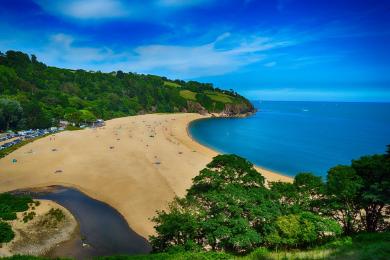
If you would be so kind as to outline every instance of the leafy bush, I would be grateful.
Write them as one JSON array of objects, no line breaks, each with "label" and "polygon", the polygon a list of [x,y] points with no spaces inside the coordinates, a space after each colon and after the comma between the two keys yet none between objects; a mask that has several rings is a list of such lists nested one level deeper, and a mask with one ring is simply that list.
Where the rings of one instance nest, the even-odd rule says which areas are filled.
[{"label": "leafy bush", "polygon": [[15,212],[3,212],[5,213],[0,213],[0,219],[5,220],[13,220],[17,219],[17,216]]},{"label": "leafy bush", "polygon": [[25,212],[23,215],[23,222],[26,223],[29,221],[30,221],[34,218],[36,214],[35,212],[31,212],[27,213]]},{"label": "leafy bush", "polygon": [[12,195],[8,193],[2,193],[4,194],[0,194],[0,219],[7,220],[11,220],[16,219],[16,212],[20,212],[25,211],[29,208],[29,203],[33,202],[32,201],[31,197],[27,196],[18,196]]},{"label": "leafy bush", "polygon": [[5,243],[9,242],[13,239],[15,235],[11,227],[8,223],[4,222],[0,222],[0,243]]},{"label": "leafy bush", "polygon": [[51,208],[47,214],[48,215],[53,218],[57,221],[59,222],[62,221],[65,217],[65,215],[62,210],[57,208],[58,209],[55,209]]},{"label": "leafy bush", "polygon": [[341,227],[337,222],[314,214],[309,212],[303,212],[299,214],[292,214],[278,217],[274,223],[274,229],[266,238],[268,246],[275,247],[280,246],[286,248],[302,248],[315,245],[318,245],[333,238],[341,234]]}]

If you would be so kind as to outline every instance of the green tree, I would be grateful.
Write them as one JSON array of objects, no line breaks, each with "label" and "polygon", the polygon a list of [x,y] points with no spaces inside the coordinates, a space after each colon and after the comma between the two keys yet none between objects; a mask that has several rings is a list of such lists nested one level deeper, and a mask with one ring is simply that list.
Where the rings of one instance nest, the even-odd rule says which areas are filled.
[{"label": "green tree", "polygon": [[357,160],[352,160],[352,167],[356,173],[362,180],[362,186],[360,190],[358,200],[361,206],[364,210],[362,217],[364,220],[364,224],[366,231],[373,232],[377,231],[380,228],[384,228],[385,222],[385,218],[389,218],[389,216],[384,209],[385,206],[390,204],[390,157],[386,154],[377,155],[364,156]]},{"label": "green tree", "polygon": [[52,118],[48,111],[45,109],[43,104],[34,99],[32,100],[28,100],[24,102],[23,103],[23,109],[25,117],[26,124],[28,128],[46,128],[51,126],[52,124]]},{"label": "green tree", "polygon": [[8,130],[11,128],[17,128],[17,127],[20,122],[22,118],[23,110],[19,102],[14,100],[2,98],[0,100],[0,130]]},{"label": "green tree", "polygon": [[156,217],[152,219],[155,223],[159,223],[155,227],[158,236],[150,236],[150,242],[153,246],[154,251],[159,252],[170,248],[171,245],[180,246],[184,248],[192,242],[199,238],[198,234],[199,224],[196,217],[196,212],[192,211],[185,199],[176,198],[169,206],[169,212],[163,211],[159,211]]},{"label": "green tree", "polygon": [[[267,227],[280,213],[280,207],[274,196],[264,185],[264,177],[254,169],[253,164],[242,158],[235,155],[218,155],[193,180],[193,184],[184,200],[180,204],[181,208],[171,208],[171,212],[160,211],[155,219],[158,235],[151,240],[153,247],[157,250],[165,250],[171,245],[181,245],[195,242],[201,247],[210,247],[215,250],[225,250],[240,253],[248,252],[263,242],[262,235],[268,231]],[[183,223],[191,223],[183,226],[176,223],[180,218]],[[187,226],[191,226],[190,231],[184,231]],[[172,229],[176,224],[176,230]]]},{"label": "green tree", "polygon": [[312,173],[300,173],[295,176],[293,183],[279,182],[271,182],[270,187],[271,191],[277,196],[279,201],[284,208],[286,213],[297,213],[303,211],[317,211],[320,204],[324,195],[324,184],[321,177],[313,175]]},{"label": "green tree", "polygon": [[8,95],[15,94],[17,93],[17,89],[15,86],[17,83],[17,75],[13,69],[5,66],[4,65],[0,65],[0,93],[4,95]]},{"label": "green tree", "polygon": [[92,122],[96,121],[97,118],[96,117],[91,111],[87,110],[80,110],[81,114],[80,117],[80,121],[84,123],[92,123]]},{"label": "green tree", "polygon": [[300,173],[295,176],[293,185],[294,185],[298,193],[296,196],[297,200],[297,203],[303,211],[317,211],[319,202],[323,197],[325,186],[320,176],[316,176],[311,173]]},{"label": "green tree", "polygon": [[273,192],[278,199],[279,202],[282,206],[284,210],[284,213],[288,214],[291,213],[296,213],[301,211],[301,208],[299,204],[299,193],[296,186],[292,183],[291,183],[279,181],[277,182],[270,182],[269,184],[271,192]]},{"label": "green tree", "polygon": [[328,197],[326,201],[326,206],[330,211],[332,216],[343,225],[344,232],[346,235],[353,233],[356,227],[360,210],[359,200],[358,198],[359,192],[363,184],[362,179],[358,176],[353,168],[349,166],[339,165],[328,170],[326,189]]},{"label": "green tree", "polygon": [[268,245],[273,247],[294,248],[302,248],[311,246],[325,242],[341,234],[341,227],[336,221],[319,216],[310,212],[301,212],[303,213],[279,216],[273,224],[274,230],[267,235],[266,239]]},{"label": "green tree", "polygon": [[82,117],[83,115],[81,111],[77,110],[76,111],[67,113],[65,114],[64,118],[70,122],[78,125],[82,122]]},{"label": "green tree", "polygon": [[[212,111],[214,112],[213,106],[213,102],[211,98],[204,93],[199,93],[197,94],[196,95],[196,100],[205,108],[210,111]],[[198,89],[197,91],[199,91]]]}]

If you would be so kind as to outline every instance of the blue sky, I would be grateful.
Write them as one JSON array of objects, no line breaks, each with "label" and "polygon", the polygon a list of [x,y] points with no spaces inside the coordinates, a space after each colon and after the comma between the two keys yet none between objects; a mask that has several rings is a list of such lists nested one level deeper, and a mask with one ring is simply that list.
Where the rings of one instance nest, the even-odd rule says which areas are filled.
[{"label": "blue sky", "polygon": [[0,4],[0,50],[4,52],[10,49],[19,50],[37,55],[39,60],[53,66],[108,71],[120,70],[161,75],[173,78],[211,82],[216,86],[227,89],[232,88],[252,99],[269,100],[381,101],[390,102],[390,0],[348,0],[307,1],[293,0],[135,0],[69,0],[65,1],[43,0],[2,0]]}]

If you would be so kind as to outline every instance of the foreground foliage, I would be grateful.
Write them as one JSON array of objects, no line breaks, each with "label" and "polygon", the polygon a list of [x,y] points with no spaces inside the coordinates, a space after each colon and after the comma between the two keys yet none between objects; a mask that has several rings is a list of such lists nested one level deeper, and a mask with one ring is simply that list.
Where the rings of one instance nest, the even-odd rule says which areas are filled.
[{"label": "foreground foliage", "polygon": [[272,248],[303,248],[325,242],[332,239],[341,233],[341,228],[337,222],[304,209],[292,211],[286,206],[279,202],[279,194],[271,189],[266,188],[264,177],[254,169],[253,165],[248,161],[235,155],[218,155],[193,180],[193,184],[184,199],[177,198],[170,206],[169,211],[160,211],[153,220],[156,224],[157,235],[149,238],[154,250],[158,252],[182,249],[187,250],[199,250],[205,248],[209,248],[213,250],[231,252],[243,254],[251,251],[255,248],[261,246]]},{"label": "foreground foliage", "polygon": [[384,232],[382,233],[363,233],[355,235],[351,237],[347,236],[326,244],[322,246],[313,248],[309,250],[272,251],[268,250],[265,248],[259,248],[247,256],[242,258],[246,260],[263,259],[324,259],[361,260],[366,259],[385,260],[390,258],[390,232]]},{"label": "foreground foliage", "polygon": [[301,249],[312,248],[333,240],[342,234],[349,235],[359,231],[373,232],[389,230],[390,180],[390,152],[386,154],[367,156],[352,161],[351,165],[339,165],[329,170],[326,183],[321,178],[310,173],[301,173],[295,176],[293,183],[279,182],[269,183],[270,188],[266,188],[264,177],[256,171],[250,162],[236,155],[218,155],[193,180],[193,184],[184,198],[177,198],[171,203],[168,211],[159,211],[154,219],[157,234],[149,238],[155,252],[168,252],[180,250],[197,250],[210,249],[214,251],[223,251],[238,254],[245,254],[259,247],[271,249]]},{"label": "foreground foliage", "polygon": [[[371,259],[380,260],[387,260],[390,256],[390,232],[384,232],[382,233],[364,233],[355,235],[351,237],[343,237],[320,247],[316,247],[309,250],[291,250],[287,251],[281,250],[277,251],[269,250],[263,247],[255,249],[253,252],[245,256],[238,256],[221,252],[173,252],[139,255],[126,256],[126,255],[99,257],[93,258],[97,260],[154,260],[191,260],[228,259],[237,260],[284,259],[324,259],[367,260]],[[48,258],[27,256],[14,256],[3,259],[14,260],[42,260]]]}]

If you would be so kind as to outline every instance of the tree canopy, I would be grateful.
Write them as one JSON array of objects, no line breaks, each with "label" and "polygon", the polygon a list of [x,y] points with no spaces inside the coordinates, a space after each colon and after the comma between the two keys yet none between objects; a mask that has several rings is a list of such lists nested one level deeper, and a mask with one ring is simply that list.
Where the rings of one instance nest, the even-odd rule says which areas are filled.
[{"label": "tree canopy", "polygon": [[[38,61],[34,55],[30,56],[24,53],[16,51],[8,51],[4,54],[0,52],[0,130],[24,128],[41,128],[50,126],[65,118],[77,124],[83,123],[96,118],[108,119],[142,113],[163,112],[185,112],[191,110],[194,102],[210,112],[220,112],[224,109],[226,104],[236,105],[242,113],[253,111],[253,106],[249,101],[235,92],[214,88],[212,84],[178,80],[171,80],[161,76],[126,73],[121,71],[106,73],[92,71],[64,69],[48,66]],[[181,94],[184,89],[194,94],[195,100],[187,98]]]},{"label": "tree canopy", "polygon": [[272,182],[265,186],[265,179],[253,166],[250,162],[236,155],[218,155],[193,179],[193,183],[184,198],[175,198],[167,211],[159,211],[154,219],[157,234],[150,238],[154,251],[168,251],[177,249],[190,250],[210,249],[238,253],[246,253],[260,246],[271,248],[304,248],[316,246],[333,239],[342,234],[348,235],[360,231],[376,232],[386,230],[390,227],[388,222],[389,214],[385,209],[389,207],[389,179],[390,175],[389,160],[389,153],[382,155],[365,156],[353,161],[351,165],[339,165],[329,169],[326,181],[311,173],[298,173],[292,183],[282,182]]}]

